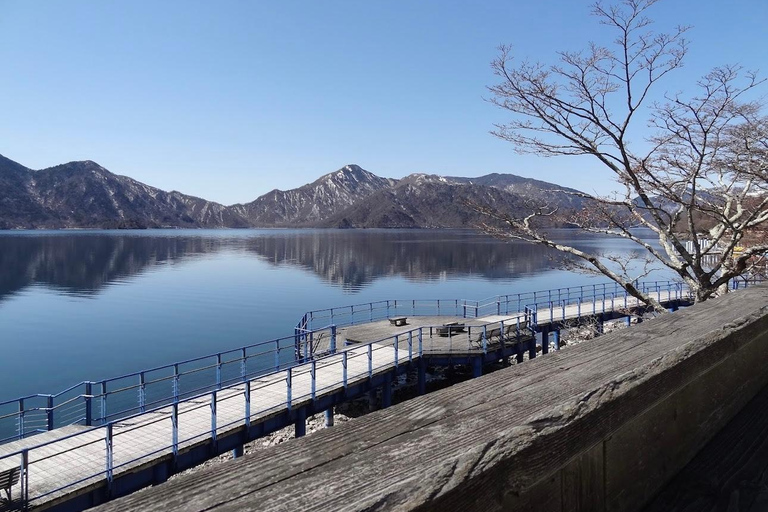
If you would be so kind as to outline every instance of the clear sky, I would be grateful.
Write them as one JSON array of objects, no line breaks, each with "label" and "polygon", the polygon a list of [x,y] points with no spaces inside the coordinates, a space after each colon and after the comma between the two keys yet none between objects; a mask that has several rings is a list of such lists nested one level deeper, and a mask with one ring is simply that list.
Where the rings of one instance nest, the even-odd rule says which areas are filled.
[{"label": "clear sky", "polygon": [[[293,188],[353,162],[381,176],[397,178],[415,172],[476,176],[492,172],[509,172],[603,193],[611,189],[609,176],[587,157],[548,159],[516,155],[511,145],[488,134],[494,122],[504,122],[505,114],[485,101],[486,87],[494,81],[489,65],[499,43],[511,43],[518,55],[552,62],[555,50],[580,48],[600,31],[585,0],[364,0],[208,1],[0,0],[0,153],[33,169],[90,158],[113,172],[168,190],[173,189],[227,204],[249,201],[274,188]],[[686,67],[666,83],[670,90],[685,89],[713,65],[737,62],[768,73],[768,0],[663,0],[650,12],[661,28],[679,24],[694,25]]]}]

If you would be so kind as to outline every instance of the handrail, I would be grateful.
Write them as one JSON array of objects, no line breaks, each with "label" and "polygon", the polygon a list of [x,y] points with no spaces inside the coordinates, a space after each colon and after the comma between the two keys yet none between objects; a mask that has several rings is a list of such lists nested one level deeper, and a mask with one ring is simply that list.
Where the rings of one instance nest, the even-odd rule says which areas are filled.
[{"label": "handrail", "polygon": [[[389,336],[378,339],[340,348],[336,353],[324,354],[312,360],[318,365],[327,360],[338,357],[342,352],[353,352],[361,347],[377,345],[394,340],[406,335],[425,331],[431,329],[436,330],[445,326],[440,324],[418,327]],[[61,441],[66,440],[104,428],[104,425],[98,425],[58,438],[40,443],[8,453],[0,455],[0,461],[15,455],[19,455],[23,452],[41,448]],[[251,383],[256,379],[265,379],[292,370],[298,366],[309,366],[305,364],[299,364],[289,367],[253,376],[245,381],[239,381],[215,390],[216,392],[236,389],[246,383]],[[132,420],[150,413],[154,413],[166,408],[170,404],[163,404],[144,412],[132,414],[110,422],[114,423],[118,421],[127,423]],[[177,401],[177,403],[190,402],[205,397],[209,397],[211,393],[206,391]],[[473,328],[482,328],[504,322],[483,322],[468,327]],[[94,442],[89,440],[88,445]]]},{"label": "handrail", "polygon": [[[85,425],[102,424],[135,411],[143,412],[152,404],[164,404],[178,396],[187,396],[190,392],[220,388],[227,381],[241,381],[249,375],[267,375],[270,369],[281,370],[299,365],[306,360],[321,355],[315,352],[317,341],[331,333],[329,350],[334,351],[335,339],[334,329],[338,326],[381,320],[390,314],[407,314],[411,316],[460,316],[471,318],[499,314],[525,313],[528,308],[535,311],[578,301],[591,301],[596,304],[623,291],[615,282],[601,283],[496,296],[476,301],[464,299],[386,300],[307,312],[294,330],[294,335],[253,343],[237,348],[162,365],[97,381],[83,381],[55,394],[33,394],[0,403],[0,443],[40,431],[40,422],[49,430],[61,424],[61,406],[80,401],[84,406]],[[636,283],[643,289],[679,289],[681,282],[656,280]],[[729,285],[735,290],[761,280],[755,279],[735,280]],[[82,392],[67,397],[60,403],[57,399],[80,388]],[[334,321],[313,329],[312,324],[329,319]],[[331,313],[333,318],[318,318],[318,313]],[[16,424],[12,427],[8,423],[13,417]],[[109,389],[116,383],[122,384],[114,389]],[[161,387],[170,384],[171,391]],[[184,367],[203,362],[200,366]]]},{"label": "handrail", "polygon": [[[7,465],[20,455],[22,470],[36,464],[51,464],[59,454],[72,452],[72,447],[58,453],[47,452],[41,457],[28,457],[33,451],[82,436],[74,445],[89,446],[106,442],[105,459],[100,465],[86,468],[91,474],[84,478],[79,474],[72,476],[72,481],[62,480],[54,490],[47,489],[29,500],[29,475],[45,475],[45,467],[40,471],[27,471],[21,488],[26,503],[32,503],[58,490],[70,488],[91,478],[105,479],[107,486],[111,486],[115,470],[164,451],[172,451],[174,458],[178,453],[180,445],[193,439],[209,438],[215,443],[218,429],[245,421],[249,426],[252,418],[251,405],[252,384],[257,384],[256,393],[261,388],[277,386],[267,394],[271,396],[282,387],[282,395],[276,394],[276,401],[261,405],[257,415],[278,407],[290,409],[316,398],[318,391],[318,366],[343,364],[343,373],[340,378],[336,372],[327,373],[320,391],[343,385],[346,390],[348,383],[372,377],[374,372],[388,371],[424,355],[425,330],[445,328],[444,324],[413,328],[375,340],[341,347],[334,352],[315,356],[306,364],[293,362],[264,372],[248,374],[246,365],[240,378],[228,379],[217,372],[216,384],[209,390],[205,386],[184,392],[178,387],[179,373],[173,375],[174,395],[167,401],[143,402],[143,408],[120,418],[106,421],[100,426],[90,425],[76,432],[19,449],[0,456],[0,463]],[[467,327],[466,339],[469,347],[478,350],[481,341],[482,354],[487,354],[489,349],[489,326],[493,326],[491,332],[497,331],[502,349],[506,340],[522,340],[523,319],[528,333],[532,333],[540,311],[536,303],[525,307],[522,316],[514,315],[517,329],[508,337],[510,321],[505,319],[491,322],[471,322]],[[147,418],[146,413],[156,413],[161,411],[165,414],[149,418],[149,423],[171,422],[168,438],[146,448],[147,452],[131,455],[131,460],[114,460],[113,443],[128,431],[136,431],[148,422],[141,421],[128,425],[139,417]],[[179,404],[193,404],[196,411],[210,408],[211,429],[203,428],[185,439],[180,439],[179,416],[189,413],[189,406],[179,410]],[[242,410],[234,421],[231,415],[218,424],[216,402],[235,398],[242,401]],[[684,289],[680,284],[663,284],[655,282],[652,289],[657,292],[666,287],[666,300],[680,298]],[[353,375],[347,374],[347,360],[368,357],[367,371],[358,366]],[[86,418],[89,405],[104,397],[107,391],[103,388],[95,392],[81,395],[86,401]],[[292,383],[294,377],[310,378],[310,391],[294,389]],[[593,297],[604,297],[601,308],[606,308],[606,295],[615,295],[612,291],[589,287]],[[71,398],[62,404],[41,409],[48,415],[50,427],[50,414],[54,408],[74,401]],[[73,418],[80,416],[79,405],[67,409]],[[581,304],[582,295],[570,297],[572,304]],[[535,357],[535,347],[526,346],[530,357]],[[384,350],[383,354],[374,361],[373,353]],[[113,431],[123,423],[125,430]],[[594,312],[597,307],[594,300],[590,305]],[[549,299],[553,294],[548,294],[540,299]],[[615,308],[617,304],[610,301],[610,307]],[[217,369],[225,362],[217,361]],[[44,397],[48,401],[54,398],[49,395]],[[518,352],[518,360],[522,360],[522,353]],[[97,431],[104,433],[97,436],[92,435]],[[553,301],[545,301],[550,308]],[[455,335],[464,338],[464,332]],[[104,418],[110,417],[104,409]]]}]

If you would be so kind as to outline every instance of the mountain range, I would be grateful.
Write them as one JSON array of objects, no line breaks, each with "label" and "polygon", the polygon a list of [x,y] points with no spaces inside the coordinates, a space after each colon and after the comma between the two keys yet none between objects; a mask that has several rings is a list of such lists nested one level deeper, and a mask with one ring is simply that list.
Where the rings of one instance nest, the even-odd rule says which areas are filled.
[{"label": "mountain range", "polygon": [[93,161],[76,161],[40,170],[33,170],[0,155],[0,229],[123,228],[157,228],[162,227],[195,228],[298,227],[383,228],[447,228],[470,227],[482,221],[482,216],[467,207],[467,202],[486,205],[503,212],[514,214],[530,208],[531,204],[558,206],[562,212],[583,208],[583,199],[573,194],[574,190],[545,182],[509,174],[491,174],[476,178],[450,177],[417,173],[398,180],[380,177],[356,165],[349,165],[322,176],[313,182],[292,190],[273,190],[248,203],[227,206],[175,191],[166,192],[124,176],[115,175]]}]

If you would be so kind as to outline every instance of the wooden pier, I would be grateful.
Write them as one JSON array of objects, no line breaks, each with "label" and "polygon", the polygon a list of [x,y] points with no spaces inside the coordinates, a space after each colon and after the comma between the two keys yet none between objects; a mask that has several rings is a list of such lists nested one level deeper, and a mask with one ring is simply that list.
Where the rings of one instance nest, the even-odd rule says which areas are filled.
[{"label": "wooden pier", "polygon": [[[341,327],[333,334],[327,330],[313,331],[313,356],[301,364],[160,407],[99,426],[74,425],[0,445],[0,471],[22,464],[25,473],[13,492],[20,502],[36,509],[80,510],[151,484],[165,481],[169,476],[231,449],[240,454],[244,443],[291,424],[295,425],[297,437],[303,435],[307,416],[333,410],[333,406],[382,388],[382,406],[390,406],[392,385],[397,375],[410,371],[417,372],[419,394],[424,394],[426,365],[472,365],[474,377],[482,374],[483,365],[509,360],[522,361],[548,351],[550,331],[556,333],[561,326],[576,319],[606,319],[630,314],[640,306],[635,299],[613,297],[587,303],[567,304],[481,317],[445,316],[408,316],[405,325],[395,325],[387,319]],[[682,298],[676,290],[659,292],[659,301],[676,308]]]}]

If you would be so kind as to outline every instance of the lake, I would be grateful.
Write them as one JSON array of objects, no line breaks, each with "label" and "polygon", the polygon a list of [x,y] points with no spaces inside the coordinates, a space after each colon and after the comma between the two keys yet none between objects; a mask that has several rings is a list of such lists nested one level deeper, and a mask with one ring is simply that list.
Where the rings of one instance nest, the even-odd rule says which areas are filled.
[{"label": "lake", "polygon": [[[535,245],[494,239],[472,231],[418,230],[156,230],[144,231],[0,232],[0,401],[32,393],[54,393],[83,380],[96,380],[290,334],[303,313],[309,310],[388,299],[480,299],[498,295],[579,285],[596,278],[559,269],[563,257]],[[586,249],[628,253],[637,250],[631,242],[581,234],[571,230],[555,230],[552,235]]]}]

